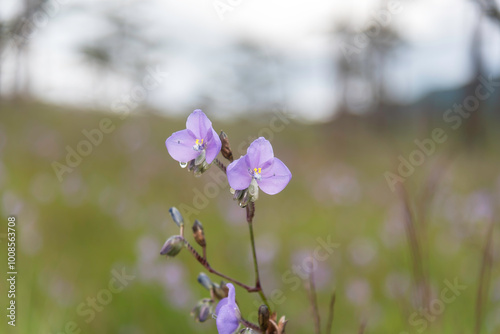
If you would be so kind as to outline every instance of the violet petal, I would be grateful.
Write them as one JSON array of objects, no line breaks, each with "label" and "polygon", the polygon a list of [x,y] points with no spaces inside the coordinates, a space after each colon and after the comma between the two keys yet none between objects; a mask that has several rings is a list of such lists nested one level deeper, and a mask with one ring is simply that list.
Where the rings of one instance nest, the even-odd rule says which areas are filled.
[{"label": "violet petal", "polygon": [[217,318],[216,323],[219,334],[232,334],[236,331],[239,326],[239,320],[238,316],[239,310],[235,300],[235,291],[234,286],[229,282],[227,285],[229,292],[228,297],[221,300],[217,306],[216,310],[216,314]]},{"label": "violet petal", "polygon": [[252,179],[252,177],[249,172],[249,167],[245,158],[246,157],[242,157],[234,161],[227,167],[227,174],[228,180],[230,187],[236,190],[242,190],[248,188]]},{"label": "violet petal", "polygon": [[272,195],[276,194],[282,191],[287,185],[291,179],[292,175],[290,171],[287,167],[282,161],[277,158],[274,158],[274,162],[271,169],[272,173],[267,172],[263,175],[261,179],[257,181],[260,189],[267,194]]},{"label": "violet petal", "polygon": [[212,124],[208,117],[204,114],[202,110],[196,109],[189,115],[186,124],[186,128],[192,131],[196,138],[194,139],[205,139],[207,135],[212,128]]},{"label": "violet petal", "polygon": [[167,139],[165,143],[168,151],[174,160],[181,162],[187,162],[191,160],[196,158],[199,154],[199,152],[193,149],[196,139],[195,135],[190,131],[186,129],[174,133]]},{"label": "violet petal", "polygon": [[263,137],[259,137],[258,139],[254,140],[247,150],[247,153],[246,157],[248,164],[250,168],[257,168],[262,167],[267,162],[273,159],[274,155],[272,146],[268,140]]},{"label": "violet petal", "polygon": [[207,135],[206,154],[206,160],[208,164],[212,163],[212,161],[216,158],[219,153],[221,149],[222,145],[221,141],[218,135],[212,127],[210,132],[209,130],[209,135]]}]

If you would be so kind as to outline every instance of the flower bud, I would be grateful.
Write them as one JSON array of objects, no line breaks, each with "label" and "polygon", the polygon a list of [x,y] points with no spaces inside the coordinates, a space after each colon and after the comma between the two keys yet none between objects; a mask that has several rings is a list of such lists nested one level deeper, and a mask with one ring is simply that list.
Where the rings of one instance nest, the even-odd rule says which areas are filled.
[{"label": "flower bud", "polygon": [[200,284],[208,290],[213,289],[211,288],[215,285],[213,283],[208,276],[204,273],[200,273],[197,279]]},{"label": "flower bud", "polygon": [[265,305],[261,305],[259,308],[258,315],[259,325],[261,330],[264,332],[266,331],[269,325],[270,312],[269,311],[268,307]]},{"label": "flower bud", "polygon": [[196,219],[192,227],[193,234],[194,238],[199,245],[203,247],[207,246],[206,245],[206,241],[205,239],[203,227],[201,223],[197,220]]},{"label": "flower bud", "polygon": [[214,283],[211,291],[212,295],[212,299],[216,300],[214,299],[220,300],[227,297],[228,295],[229,290],[225,283],[222,280],[220,285]]},{"label": "flower bud", "polygon": [[209,299],[206,298],[199,301],[196,306],[195,306],[191,312],[191,314],[195,319],[195,321],[199,322],[203,322],[207,320],[210,316],[212,312],[213,301]]},{"label": "flower bud", "polygon": [[176,207],[171,207],[169,210],[169,212],[173,220],[176,224],[176,225],[180,227],[184,223],[182,215]]},{"label": "flower bud", "polygon": [[163,246],[160,253],[162,255],[166,255],[172,257],[176,256],[182,249],[184,246],[184,241],[182,237],[178,235],[174,236],[172,236],[168,239],[167,240]]},{"label": "flower bud", "polygon": [[222,144],[221,151],[222,154],[224,158],[231,162],[234,160],[233,157],[232,151],[230,147],[228,138],[227,134],[223,131],[221,131],[220,136],[219,135]]}]

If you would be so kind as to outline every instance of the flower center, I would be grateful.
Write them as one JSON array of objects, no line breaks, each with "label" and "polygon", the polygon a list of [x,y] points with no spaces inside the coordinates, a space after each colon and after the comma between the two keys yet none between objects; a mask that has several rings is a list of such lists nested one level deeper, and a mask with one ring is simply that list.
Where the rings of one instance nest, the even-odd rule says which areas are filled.
[{"label": "flower center", "polygon": [[261,168],[255,168],[254,167],[253,172],[251,172],[252,177],[256,179],[256,180],[260,180],[261,178]]},{"label": "flower center", "polygon": [[194,150],[199,151],[203,150],[204,147],[203,142],[204,144],[204,139],[196,139],[195,145],[193,147]]}]

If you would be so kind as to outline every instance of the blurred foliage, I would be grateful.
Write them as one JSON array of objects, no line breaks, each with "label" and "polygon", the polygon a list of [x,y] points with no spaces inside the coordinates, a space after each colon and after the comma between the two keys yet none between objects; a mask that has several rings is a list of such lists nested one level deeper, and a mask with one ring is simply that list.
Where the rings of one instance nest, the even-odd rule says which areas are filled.
[{"label": "blurred foliage", "polygon": [[[174,131],[184,128],[184,119],[168,119],[143,110],[123,120],[112,115],[63,109],[47,105],[4,102],[0,115],[0,179],[2,220],[14,213],[18,219],[18,316],[17,333],[63,333],[67,323],[73,320],[84,333],[216,333],[215,322],[195,323],[188,314],[198,300],[207,297],[207,292],[195,280],[202,267],[184,250],[174,260],[159,256],[160,247],[168,237],[179,232],[167,213],[170,206],[192,205],[198,190],[203,194],[215,171],[211,170],[200,178],[195,178],[171,159],[164,145],[165,139]],[[312,333],[313,325],[306,292],[301,281],[300,288],[282,277],[318,246],[317,238],[330,239],[341,246],[325,261],[320,263],[316,273],[319,304],[324,326],[331,291],[336,290],[337,296],[333,333],[354,333],[365,319],[368,333],[416,333],[422,326],[412,326],[407,318],[418,310],[413,302],[411,262],[406,239],[400,198],[389,190],[383,173],[397,168],[399,153],[405,157],[416,148],[414,139],[429,138],[432,128],[415,122],[402,122],[383,133],[372,127],[368,120],[345,117],[333,123],[310,126],[293,120],[271,139],[276,156],[285,162],[293,173],[292,182],[277,196],[262,195],[256,204],[255,229],[264,290],[270,295],[275,288],[284,292],[276,310],[289,318],[288,333]],[[456,279],[468,288],[428,325],[426,333],[470,333],[474,327],[476,294],[483,247],[490,216],[499,209],[500,183],[499,135],[496,124],[490,123],[482,145],[467,149],[449,132],[450,139],[436,149],[405,183],[413,203],[428,203],[427,232],[423,245],[433,294],[437,297],[444,286],[443,281]],[[196,218],[202,222],[205,229],[210,264],[218,270],[249,284],[254,280],[245,214],[232,199],[225,185],[199,213],[188,218],[188,227]],[[67,145],[74,149],[84,137],[81,130],[97,128],[102,117],[109,117],[116,127],[76,168],[59,183],[51,165],[54,160],[64,164]],[[216,120],[207,109],[217,131],[223,129],[228,135],[236,157],[244,153],[248,144],[269,126],[272,113],[229,124]],[[77,311],[78,306],[107,288],[113,270],[123,268],[137,277],[88,323]],[[497,333],[500,329],[500,285],[497,226],[495,230],[492,286],[484,306],[484,333]],[[237,298],[243,314],[248,316],[258,308],[259,298],[237,288]],[[420,198],[428,182],[435,182],[435,191]],[[436,181],[429,178],[437,171],[442,172]],[[0,267],[5,268],[5,257],[1,256]],[[2,283],[0,296],[7,294]]]}]

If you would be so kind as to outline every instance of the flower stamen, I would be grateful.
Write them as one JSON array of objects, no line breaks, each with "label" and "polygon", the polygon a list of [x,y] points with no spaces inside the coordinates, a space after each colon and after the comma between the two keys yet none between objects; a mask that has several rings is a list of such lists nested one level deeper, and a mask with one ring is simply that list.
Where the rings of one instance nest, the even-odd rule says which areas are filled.
[{"label": "flower stamen", "polygon": [[203,142],[204,144],[204,139],[196,139],[195,146],[194,144],[193,149],[197,151],[201,151],[204,147]]},{"label": "flower stamen", "polygon": [[262,168],[254,168],[252,173],[251,171],[251,173],[252,177],[256,179],[256,180],[260,180],[261,178],[261,176]]}]

